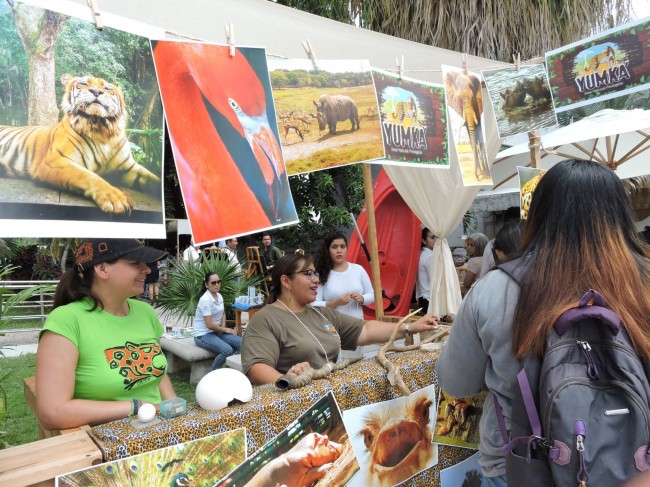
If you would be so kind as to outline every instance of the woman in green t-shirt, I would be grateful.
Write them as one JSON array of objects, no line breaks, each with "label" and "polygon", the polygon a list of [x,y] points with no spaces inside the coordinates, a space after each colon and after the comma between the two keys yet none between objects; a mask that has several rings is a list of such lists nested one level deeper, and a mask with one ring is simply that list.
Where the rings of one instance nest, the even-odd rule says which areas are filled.
[{"label": "woman in green t-shirt", "polygon": [[146,275],[151,271],[146,264],[164,258],[166,252],[144,246],[135,239],[90,239],[82,242],[76,252],[75,267],[65,273],[56,289],[53,310],[48,317],[40,337],[36,363],[37,413],[42,426],[47,429],[65,429],[87,424],[98,424],[137,414],[140,405],[144,402],[158,404],[161,400],[175,396],[172,384],[166,374],[167,364],[158,341],[164,330],[150,304],[131,299],[142,292]]}]

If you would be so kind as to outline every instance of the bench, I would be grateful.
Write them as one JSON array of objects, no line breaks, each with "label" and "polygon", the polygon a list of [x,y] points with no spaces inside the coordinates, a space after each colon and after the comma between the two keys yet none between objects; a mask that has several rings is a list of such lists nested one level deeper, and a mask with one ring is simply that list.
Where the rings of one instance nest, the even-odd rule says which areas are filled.
[{"label": "bench", "polygon": [[92,466],[102,462],[102,453],[86,431],[76,431],[69,434],[61,435],[5,449],[0,451],[0,486],[22,487],[35,485],[42,486],[54,486],[56,476]]},{"label": "bench", "polygon": [[163,336],[159,341],[160,345],[164,352],[167,360],[168,366],[167,373],[175,373],[190,368],[190,384],[197,384],[203,376],[207,374],[216,354],[212,352],[196,346],[192,337],[171,339]]},{"label": "bench", "polygon": [[[36,409],[36,389],[35,376],[24,378],[24,396],[28,406],[38,421],[38,417]],[[60,430],[47,430],[43,428],[39,420],[38,427],[39,439],[44,439],[85,430],[90,430],[90,426],[86,425],[80,427]]]}]

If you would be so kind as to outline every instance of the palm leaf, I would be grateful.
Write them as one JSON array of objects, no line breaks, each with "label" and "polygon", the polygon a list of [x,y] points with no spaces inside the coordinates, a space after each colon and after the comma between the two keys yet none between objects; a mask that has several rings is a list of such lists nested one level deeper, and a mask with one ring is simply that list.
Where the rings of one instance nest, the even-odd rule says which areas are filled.
[{"label": "palm leaf", "polygon": [[[51,293],[54,289],[54,285],[38,285],[16,292],[6,287],[0,286],[0,330],[4,327],[5,323],[9,321],[10,317],[14,316],[17,306],[42,293]],[[4,280],[16,267],[14,266],[5,266],[0,268],[0,281]]]},{"label": "palm leaf", "polygon": [[223,298],[226,309],[230,309],[236,297],[247,294],[248,286],[258,287],[262,280],[262,276],[256,275],[249,278],[237,273],[236,266],[230,263],[227,256],[212,250],[208,256],[204,256],[198,265],[187,263],[180,258],[173,259],[170,263],[170,268],[167,273],[167,280],[162,283],[159,300],[157,305],[162,311],[163,316],[167,315],[179,317],[184,323],[189,323],[193,318],[199,299],[204,292],[203,283],[205,276],[208,272],[218,274],[222,281],[220,292]]}]

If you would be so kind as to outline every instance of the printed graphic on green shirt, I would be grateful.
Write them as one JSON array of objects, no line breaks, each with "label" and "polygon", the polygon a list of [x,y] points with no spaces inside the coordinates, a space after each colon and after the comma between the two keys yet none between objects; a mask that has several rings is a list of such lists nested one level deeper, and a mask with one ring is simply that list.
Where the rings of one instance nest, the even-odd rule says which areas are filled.
[{"label": "printed graphic on green shirt", "polygon": [[105,355],[110,368],[117,371],[124,379],[125,389],[129,390],[138,385],[148,381],[152,377],[158,377],[164,375],[165,371],[165,367],[156,367],[154,364],[155,357],[163,354],[159,345],[155,343],[136,344],[131,342],[127,342],[124,346],[115,347],[105,350]]}]

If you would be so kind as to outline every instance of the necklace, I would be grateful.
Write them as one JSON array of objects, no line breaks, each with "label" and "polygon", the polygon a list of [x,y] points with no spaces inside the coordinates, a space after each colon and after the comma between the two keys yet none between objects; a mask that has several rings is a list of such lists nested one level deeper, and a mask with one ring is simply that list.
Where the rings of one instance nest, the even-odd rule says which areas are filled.
[{"label": "necklace", "polygon": [[[327,363],[330,364],[331,362],[325,349],[321,342],[297,315],[281,300],[278,298],[277,300],[286,310],[290,312],[299,323],[305,328],[318,344],[323,352]],[[317,312],[326,322],[330,321],[319,311],[315,307],[307,306]],[[335,332],[337,337],[339,341],[339,351],[341,347],[339,334]]]}]

